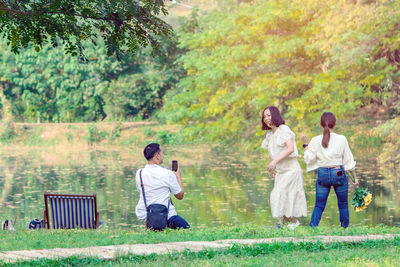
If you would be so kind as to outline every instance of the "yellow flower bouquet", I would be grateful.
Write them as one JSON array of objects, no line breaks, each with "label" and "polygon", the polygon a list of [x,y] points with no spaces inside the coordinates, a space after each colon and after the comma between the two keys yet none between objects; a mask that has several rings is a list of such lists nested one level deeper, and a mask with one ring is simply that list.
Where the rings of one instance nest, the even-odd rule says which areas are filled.
[{"label": "yellow flower bouquet", "polygon": [[[354,207],[355,211],[358,212],[363,210],[371,203],[372,199],[372,195],[369,191],[369,190],[361,186],[357,188],[352,198],[351,203]],[[354,183],[354,179],[350,173],[347,173],[347,174],[351,179]]]}]

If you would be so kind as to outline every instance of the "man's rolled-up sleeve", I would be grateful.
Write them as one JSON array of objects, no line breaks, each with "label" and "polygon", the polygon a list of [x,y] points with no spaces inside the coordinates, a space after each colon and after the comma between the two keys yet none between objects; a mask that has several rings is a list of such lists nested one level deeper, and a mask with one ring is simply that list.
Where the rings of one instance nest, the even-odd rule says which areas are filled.
[{"label": "man's rolled-up sleeve", "polygon": [[175,195],[176,194],[180,193],[182,190],[177,180],[177,178],[175,174],[171,171],[170,178],[169,176],[170,184],[171,185],[169,185],[171,193]]}]

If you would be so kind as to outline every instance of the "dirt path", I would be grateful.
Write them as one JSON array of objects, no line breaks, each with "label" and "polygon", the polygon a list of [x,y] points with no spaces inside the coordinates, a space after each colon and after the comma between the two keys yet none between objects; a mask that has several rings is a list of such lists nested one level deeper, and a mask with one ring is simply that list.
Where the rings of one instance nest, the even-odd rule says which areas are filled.
[{"label": "dirt path", "polygon": [[33,260],[41,258],[56,259],[74,256],[89,257],[94,257],[108,259],[127,254],[148,255],[152,253],[161,254],[165,254],[175,252],[181,252],[187,249],[194,251],[200,251],[204,249],[225,249],[229,248],[234,244],[252,245],[260,243],[291,242],[297,243],[304,242],[315,242],[319,241],[324,243],[341,242],[361,242],[369,240],[379,240],[390,239],[396,237],[400,237],[400,234],[393,234],[377,235],[350,236],[316,236],[305,238],[288,237],[257,239],[234,239],[211,241],[196,241],[178,242],[151,244],[133,244],[77,248],[62,248],[33,250],[11,251],[0,252],[0,261],[9,262],[14,262],[20,260]]}]

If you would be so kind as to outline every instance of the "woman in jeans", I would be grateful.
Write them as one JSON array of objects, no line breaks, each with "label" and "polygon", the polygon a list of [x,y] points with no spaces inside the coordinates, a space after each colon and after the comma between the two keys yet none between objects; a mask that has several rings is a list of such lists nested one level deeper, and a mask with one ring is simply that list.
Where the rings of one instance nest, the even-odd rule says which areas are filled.
[{"label": "woman in jeans", "polygon": [[327,201],[331,187],[333,187],[337,197],[341,226],[345,228],[349,226],[348,193],[348,182],[345,171],[350,171],[355,178],[354,186],[358,188],[358,182],[355,170],[356,163],[354,159],[345,136],[337,134],[333,132],[336,123],[336,119],[333,113],[329,112],[325,112],[321,117],[320,125],[323,129],[324,134],[314,137],[309,144],[307,136],[302,135],[301,139],[305,148],[304,159],[307,165],[307,171],[317,170],[318,176],[316,183],[316,200],[310,223],[310,227],[316,227],[319,223]]}]

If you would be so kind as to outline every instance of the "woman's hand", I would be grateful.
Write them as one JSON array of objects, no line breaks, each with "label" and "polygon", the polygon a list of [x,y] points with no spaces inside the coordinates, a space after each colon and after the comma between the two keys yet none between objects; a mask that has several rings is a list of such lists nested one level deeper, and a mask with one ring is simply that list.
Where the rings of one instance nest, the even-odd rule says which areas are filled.
[{"label": "woman's hand", "polygon": [[[352,183],[355,189],[357,189],[359,187],[359,183],[356,172],[355,170],[351,170],[350,173],[354,178],[354,182],[352,181]],[[349,179],[351,180],[353,179]]]},{"label": "woman's hand", "polygon": [[359,186],[359,182],[357,178],[356,178],[354,183],[353,184],[353,185],[356,190]]},{"label": "woman's hand", "polygon": [[308,137],[304,134],[302,134],[300,138],[301,138],[302,145],[303,144],[308,144],[309,142],[309,141]]},{"label": "woman's hand", "polygon": [[274,160],[273,160],[269,162],[268,167],[267,167],[270,174],[274,179],[275,175],[275,169],[277,162]]}]

